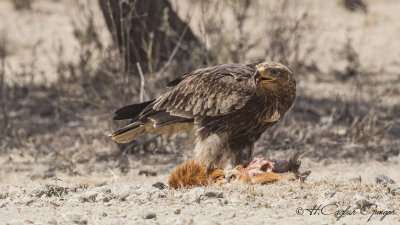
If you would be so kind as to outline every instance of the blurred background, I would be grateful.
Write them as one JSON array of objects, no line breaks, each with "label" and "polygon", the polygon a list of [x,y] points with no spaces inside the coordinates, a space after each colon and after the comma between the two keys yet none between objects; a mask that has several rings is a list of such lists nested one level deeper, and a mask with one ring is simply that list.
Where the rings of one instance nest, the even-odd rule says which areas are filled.
[{"label": "blurred background", "polygon": [[335,161],[354,163],[373,161],[398,164],[400,160],[400,41],[400,0],[338,0],[330,1],[308,0],[235,0],[231,1],[169,0],[89,0],[0,0],[0,160],[2,172],[29,171],[31,179],[52,177],[60,173],[74,176],[117,168],[122,174],[144,166],[169,173],[178,164],[191,158],[193,134],[181,133],[169,139],[157,134],[145,136],[129,144],[117,145],[107,135],[114,129],[127,123],[111,121],[114,111],[125,105],[155,98],[167,90],[165,86],[167,82],[194,69],[225,63],[249,63],[264,60],[275,60],[285,64],[297,75],[298,89],[296,102],[283,121],[263,135],[257,144],[256,155],[268,158],[287,158],[295,149],[304,152],[304,157],[314,162],[329,164]]}]

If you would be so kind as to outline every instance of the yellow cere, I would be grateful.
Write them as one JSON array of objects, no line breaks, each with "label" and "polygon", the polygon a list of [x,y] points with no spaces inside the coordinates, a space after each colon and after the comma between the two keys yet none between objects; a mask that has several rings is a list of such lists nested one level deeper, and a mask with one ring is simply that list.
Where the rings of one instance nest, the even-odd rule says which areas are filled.
[{"label": "yellow cere", "polygon": [[257,69],[263,76],[264,74],[264,68],[259,68]]}]

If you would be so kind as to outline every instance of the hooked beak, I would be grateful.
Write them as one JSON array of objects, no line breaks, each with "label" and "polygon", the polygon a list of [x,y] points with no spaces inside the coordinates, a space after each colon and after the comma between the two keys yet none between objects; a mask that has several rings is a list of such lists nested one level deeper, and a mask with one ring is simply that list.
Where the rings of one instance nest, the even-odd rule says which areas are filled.
[{"label": "hooked beak", "polygon": [[257,69],[254,75],[254,82],[257,84],[261,83],[265,83],[275,80],[275,78],[268,76],[264,74],[262,73],[264,73],[264,69],[260,68],[261,69]]},{"label": "hooked beak", "polygon": [[256,70],[255,74],[254,75],[254,80],[255,84],[258,84],[261,80],[261,76],[262,76],[259,70]]}]

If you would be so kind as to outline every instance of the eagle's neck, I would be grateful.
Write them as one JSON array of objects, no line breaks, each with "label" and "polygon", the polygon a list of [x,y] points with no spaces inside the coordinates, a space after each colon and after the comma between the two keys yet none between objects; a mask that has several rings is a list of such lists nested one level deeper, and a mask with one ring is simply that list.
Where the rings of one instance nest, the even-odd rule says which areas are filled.
[{"label": "eagle's neck", "polygon": [[268,84],[256,87],[255,91],[255,95],[264,103],[266,107],[270,108],[270,110],[278,110],[282,115],[290,108],[294,101],[295,97],[296,87],[295,83],[287,83],[283,84],[277,83]]}]

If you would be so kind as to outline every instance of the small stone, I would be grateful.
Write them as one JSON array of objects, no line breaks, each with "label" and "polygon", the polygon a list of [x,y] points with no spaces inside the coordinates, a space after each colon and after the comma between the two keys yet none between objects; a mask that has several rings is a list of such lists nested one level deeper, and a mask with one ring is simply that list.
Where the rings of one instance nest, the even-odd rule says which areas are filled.
[{"label": "small stone", "polygon": [[397,196],[400,196],[400,185],[396,184],[389,184],[388,187],[390,193]]},{"label": "small stone", "polygon": [[129,191],[126,191],[118,195],[118,200],[121,201],[126,201],[127,198],[131,195]]},{"label": "small stone", "polygon": [[44,194],[45,196],[45,192],[44,189],[40,188],[35,188],[30,192],[30,196],[33,196],[41,198]]},{"label": "small stone", "polygon": [[246,194],[244,198],[247,203],[250,202],[254,202],[256,200],[255,196],[247,194]]},{"label": "small stone", "polygon": [[12,202],[8,199],[2,202],[0,202],[0,208],[4,208],[5,207],[10,203]]},{"label": "small stone", "polygon": [[149,211],[145,213],[144,219],[151,219],[156,218],[156,213],[152,212],[153,211]]},{"label": "small stone", "polygon": [[81,225],[83,225],[88,224],[88,220],[85,218],[84,217],[84,216],[77,213],[71,213],[66,216],[71,220],[69,221],[71,221],[76,224]]},{"label": "small stone", "polygon": [[375,179],[376,183],[380,183],[385,182],[394,184],[396,182],[393,179],[383,174],[378,174],[380,175],[377,175]]},{"label": "small stone", "polygon": [[358,208],[363,209],[367,206],[371,204],[361,193],[358,193],[354,195],[353,198],[354,201],[358,207]]},{"label": "small stone", "polygon": [[102,186],[94,188],[91,190],[101,193],[99,192],[106,194],[107,194],[111,193],[111,189],[110,187],[105,185],[106,186]]},{"label": "small stone", "polygon": [[89,191],[88,191],[84,193],[80,196],[80,201],[83,202],[95,202],[96,200],[96,198],[98,194],[98,192],[91,190]]},{"label": "small stone", "polygon": [[0,199],[4,199],[9,195],[5,193],[0,193]]},{"label": "small stone", "polygon": [[110,196],[101,192],[101,193],[98,194],[96,198],[96,202],[109,202],[111,200]]},{"label": "small stone", "polygon": [[181,213],[181,209],[179,208],[177,208],[174,212],[174,214],[180,214]]},{"label": "small stone", "polygon": [[187,202],[192,203],[190,202],[195,202],[200,203],[201,199],[202,200],[205,193],[204,189],[197,187],[199,188],[194,188],[188,192],[183,195],[182,198],[186,200]]},{"label": "small stone", "polygon": [[392,192],[391,193],[396,196],[400,196],[400,189],[397,189]]},{"label": "small stone", "polygon": [[222,191],[212,190],[207,190],[204,195],[207,197],[223,198],[223,193]]},{"label": "small stone", "polygon": [[165,194],[162,192],[158,190],[159,191],[150,193],[150,198],[154,200],[155,199],[162,198],[166,198]]},{"label": "small stone", "polygon": [[167,187],[164,183],[160,182],[157,182],[153,184],[152,187],[159,188],[157,189],[162,190],[166,188]]},{"label": "small stone", "polygon": [[26,197],[22,199],[22,202],[27,205],[28,205],[28,206],[34,202],[34,199],[33,199],[29,197]]}]

